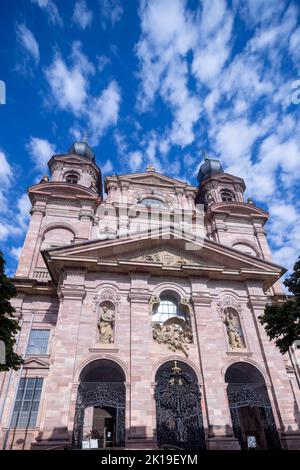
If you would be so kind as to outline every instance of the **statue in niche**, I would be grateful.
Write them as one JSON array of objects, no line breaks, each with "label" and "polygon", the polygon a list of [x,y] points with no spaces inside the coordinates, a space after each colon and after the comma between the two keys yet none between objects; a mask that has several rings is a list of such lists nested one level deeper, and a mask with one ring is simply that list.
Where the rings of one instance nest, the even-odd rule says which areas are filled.
[{"label": "statue in niche", "polygon": [[240,348],[240,349],[244,348],[241,329],[238,323],[239,323],[237,317],[228,308],[225,312],[224,317],[224,324],[225,322],[228,338],[229,343],[232,349],[235,349]]},{"label": "statue in niche", "polygon": [[97,326],[99,333],[99,337],[98,341],[103,344],[110,344],[114,342],[114,326],[115,320],[114,307],[109,304],[105,304],[100,306],[100,313],[98,321]]}]

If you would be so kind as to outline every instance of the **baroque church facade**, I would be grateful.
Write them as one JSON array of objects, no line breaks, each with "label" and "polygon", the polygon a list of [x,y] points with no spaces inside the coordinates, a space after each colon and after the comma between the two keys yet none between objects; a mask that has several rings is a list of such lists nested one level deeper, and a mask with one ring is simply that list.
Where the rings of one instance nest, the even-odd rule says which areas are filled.
[{"label": "baroque church facade", "polygon": [[263,312],[267,302],[279,302],[285,297],[278,279],[286,270],[273,262],[264,228],[269,213],[242,197],[246,187],[243,179],[225,173],[220,162],[209,158],[201,165],[195,187],[157,172],[151,165],[142,173],[108,176],[103,180],[93,152],[86,142],[75,142],[66,154],[54,155],[49,162],[50,178],[46,177],[28,189],[32,206],[30,222],[14,281],[19,294],[13,301],[22,326],[16,349],[26,360],[20,370],[2,373],[0,377],[0,417],[2,449],[56,449],[97,447],[133,449],[279,449],[300,449],[299,374],[296,351],[283,356],[269,340],[258,318]]}]

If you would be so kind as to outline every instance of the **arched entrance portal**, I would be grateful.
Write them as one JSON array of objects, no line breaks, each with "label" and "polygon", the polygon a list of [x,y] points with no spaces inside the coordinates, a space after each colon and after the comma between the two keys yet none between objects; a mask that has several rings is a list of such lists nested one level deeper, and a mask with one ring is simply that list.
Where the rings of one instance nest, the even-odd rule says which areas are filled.
[{"label": "arched entrance portal", "polygon": [[160,448],[197,449],[205,449],[205,440],[202,417],[201,406],[201,396],[196,375],[189,365],[183,362],[178,361],[164,363],[157,371],[156,376],[155,398],[156,402],[157,442]]},{"label": "arched entrance portal", "polygon": [[251,448],[260,449],[280,449],[280,441],[278,435],[270,401],[264,378],[260,371],[255,367],[247,363],[238,362],[231,365],[227,370],[225,376],[225,380],[228,384],[227,391],[234,435],[239,441],[242,450]]},{"label": "arched entrance portal", "polygon": [[80,383],[78,389],[76,405],[73,439],[73,446],[77,448],[82,448],[82,443],[89,438],[97,440],[99,447],[110,447],[123,446],[125,441],[125,374],[119,365],[112,361],[104,359],[100,359],[92,362],[85,367],[80,375]]}]

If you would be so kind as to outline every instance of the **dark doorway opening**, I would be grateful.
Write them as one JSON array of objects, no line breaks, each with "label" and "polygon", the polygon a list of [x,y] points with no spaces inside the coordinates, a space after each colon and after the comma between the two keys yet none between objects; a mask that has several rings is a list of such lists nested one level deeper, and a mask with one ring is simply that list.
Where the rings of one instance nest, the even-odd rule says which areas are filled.
[{"label": "dark doorway opening", "polygon": [[281,447],[279,438],[265,381],[263,376],[257,368],[247,363],[238,362],[231,365],[227,370],[225,376],[225,380],[228,384],[227,391],[234,435],[239,441],[242,450],[253,449],[261,450],[272,449],[280,449]]},{"label": "dark doorway opening", "polygon": [[76,405],[73,439],[73,447],[78,448],[82,448],[85,442],[89,442],[98,447],[122,447],[125,443],[125,385],[124,387],[125,376],[123,371],[120,366],[112,361],[103,359],[91,362],[82,372],[80,376]]},{"label": "dark doorway opening", "polygon": [[116,408],[108,407],[104,407],[94,406],[93,409],[93,416],[92,429],[99,440],[99,445],[104,448],[109,447],[116,447]]}]

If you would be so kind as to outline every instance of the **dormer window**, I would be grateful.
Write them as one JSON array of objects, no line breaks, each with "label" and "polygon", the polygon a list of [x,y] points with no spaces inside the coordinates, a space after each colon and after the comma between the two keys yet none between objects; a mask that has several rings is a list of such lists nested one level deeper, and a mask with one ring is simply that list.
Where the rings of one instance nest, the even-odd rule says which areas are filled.
[{"label": "dormer window", "polygon": [[221,191],[221,197],[223,202],[231,202],[235,200],[235,199],[233,195],[230,191]]},{"label": "dormer window", "polygon": [[65,181],[68,183],[75,184],[79,183],[78,182],[78,175],[74,174],[68,174],[66,177]]},{"label": "dormer window", "polygon": [[158,199],[154,198],[145,198],[138,202],[138,205],[149,208],[167,208],[167,205],[162,201]]}]

